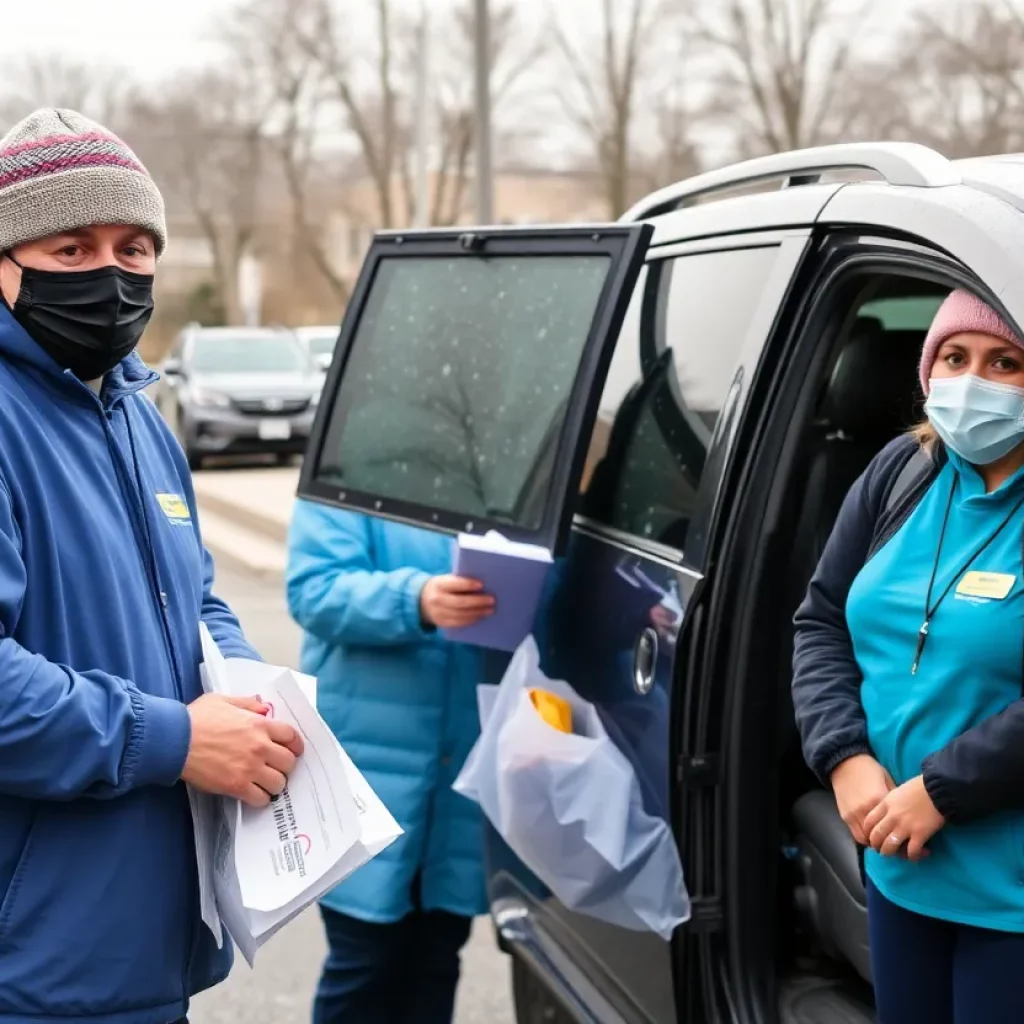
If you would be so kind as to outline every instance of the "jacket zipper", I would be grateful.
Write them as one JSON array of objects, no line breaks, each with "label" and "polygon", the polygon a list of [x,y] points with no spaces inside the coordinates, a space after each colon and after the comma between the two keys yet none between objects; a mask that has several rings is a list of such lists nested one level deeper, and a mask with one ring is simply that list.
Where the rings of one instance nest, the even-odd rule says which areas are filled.
[{"label": "jacket zipper", "polygon": [[[161,624],[165,647],[177,697],[184,703],[184,695],[180,668],[174,646],[167,615],[166,596],[160,586],[159,575],[139,483],[131,479],[130,469],[117,441],[111,422],[115,409],[104,410],[103,421],[104,427],[127,510],[132,523],[132,530],[138,553],[147,577]],[[134,452],[130,420],[124,410],[125,428]],[[136,462],[136,477],[139,470]]]},{"label": "jacket zipper", "polygon": [[[103,425],[132,527],[137,550],[149,583],[161,624],[165,648],[177,697],[184,704],[183,684],[167,616],[166,597],[160,586],[159,573],[144,504],[144,498],[131,424],[127,409],[122,409],[125,429],[131,449],[135,472],[133,481],[130,468],[117,440],[111,422],[117,405],[106,409],[101,407]],[[187,1002],[189,985],[196,940],[196,914],[192,913],[186,935],[181,986],[183,1004]]]}]

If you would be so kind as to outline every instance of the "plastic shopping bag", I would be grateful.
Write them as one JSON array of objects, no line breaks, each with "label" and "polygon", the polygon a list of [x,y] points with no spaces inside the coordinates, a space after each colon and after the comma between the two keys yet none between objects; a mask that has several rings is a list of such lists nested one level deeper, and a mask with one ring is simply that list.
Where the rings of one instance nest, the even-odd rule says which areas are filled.
[{"label": "plastic shopping bag", "polygon": [[[477,803],[514,853],[568,908],[630,929],[654,931],[667,940],[677,926],[689,918],[690,906],[676,844],[667,823],[645,812],[637,780],[630,762],[609,738],[594,705],[580,698],[566,682],[547,679],[540,670],[537,645],[531,636],[517,650],[499,687],[479,687],[482,732],[453,788]],[[573,733],[563,733],[543,720],[529,692],[537,686],[566,700],[572,708]]]}]

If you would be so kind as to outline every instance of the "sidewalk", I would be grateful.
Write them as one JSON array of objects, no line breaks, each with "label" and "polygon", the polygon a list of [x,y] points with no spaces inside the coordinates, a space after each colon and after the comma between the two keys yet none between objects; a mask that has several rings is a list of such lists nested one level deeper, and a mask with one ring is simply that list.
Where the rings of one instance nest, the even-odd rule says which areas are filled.
[{"label": "sidewalk", "polygon": [[193,478],[204,542],[218,564],[273,583],[281,582],[285,571],[287,532],[298,482],[298,467],[260,469],[240,468],[196,472]]}]

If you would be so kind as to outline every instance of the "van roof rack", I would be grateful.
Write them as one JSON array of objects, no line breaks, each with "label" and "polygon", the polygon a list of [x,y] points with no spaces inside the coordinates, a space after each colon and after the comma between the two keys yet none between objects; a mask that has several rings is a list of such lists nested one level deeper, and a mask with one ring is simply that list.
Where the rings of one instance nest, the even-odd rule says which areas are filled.
[{"label": "van roof rack", "polygon": [[858,169],[876,173],[890,185],[930,188],[960,184],[963,180],[950,160],[928,147],[914,143],[855,143],[817,147],[760,157],[695,176],[659,190],[634,205],[621,219],[625,221],[639,220],[683,207],[689,202],[716,192],[723,192],[777,179],[786,187],[818,183],[825,172]]}]

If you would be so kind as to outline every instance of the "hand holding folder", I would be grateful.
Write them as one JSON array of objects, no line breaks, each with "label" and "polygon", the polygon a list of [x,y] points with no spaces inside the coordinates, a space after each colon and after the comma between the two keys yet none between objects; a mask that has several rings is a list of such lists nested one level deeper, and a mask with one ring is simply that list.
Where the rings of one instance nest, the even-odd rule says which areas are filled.
[{"label": "hand holding folder", "polygon": [[471,625],[441,630],[449,640],[511,652],[515,651],[532,630],[544,583],[552,563],[551,553],[542,547],[512,542],[492,530],[484,536],[460,534],[453,573],[458,576],[480,581],[484,592],[495,599],[494,613]]}]

